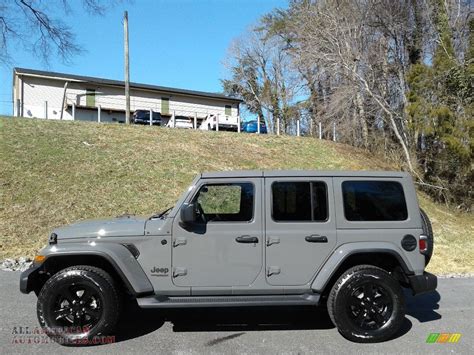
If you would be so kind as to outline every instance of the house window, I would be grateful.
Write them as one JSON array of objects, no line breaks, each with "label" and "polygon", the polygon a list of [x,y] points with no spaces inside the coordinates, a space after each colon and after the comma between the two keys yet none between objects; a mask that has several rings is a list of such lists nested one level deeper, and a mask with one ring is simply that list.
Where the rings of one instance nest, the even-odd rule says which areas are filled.
[{"label": "house window", "polygon": [[165,114],[168,115],[169,113],[169,98],[162,97],[161,100],[161,114]]},{"label": "house window", "polygon": [[86,106],[91,107],[95,107],[95,89],[86,89]]},{"label": "house window", "polygon": [[231,116],[232,106],[230,105],[225,105],[225,115],[230,116]]}]

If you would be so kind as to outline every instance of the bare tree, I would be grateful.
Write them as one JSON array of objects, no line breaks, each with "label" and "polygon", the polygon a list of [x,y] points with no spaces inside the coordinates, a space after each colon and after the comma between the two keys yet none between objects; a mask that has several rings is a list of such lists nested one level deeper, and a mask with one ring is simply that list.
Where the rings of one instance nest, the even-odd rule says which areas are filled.
[{"label": "bare tree", "polygon": [[[76,43],[75,36],[69,25],[60,17],[67,15],[71,10],[70,1],[66,0],[0,0],[0,62],[6,64],[12,61],[12,49],[21,46],[46,62],[55,52],[60,59],[66,62],[83,49]],[[82,0],[83,9],[91,14],[103,15],[107,8],[119,0],[102,1],[98,0]]]}]

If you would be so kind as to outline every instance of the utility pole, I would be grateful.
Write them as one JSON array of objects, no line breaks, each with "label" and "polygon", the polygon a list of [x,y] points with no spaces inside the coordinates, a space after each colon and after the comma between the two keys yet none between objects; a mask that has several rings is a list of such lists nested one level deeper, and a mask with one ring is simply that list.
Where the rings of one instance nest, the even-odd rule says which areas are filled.
[{"label": "utility pole", "polygon": [[[126,124],[130,124],[130,86],[129,63],[129,45],[128,22],[128,11],[124,11],[124,22],[123,20],[124,27],[124,60],[125,82],[125,97],[126,101],[125,118]],[[151,116],[150,119],[151,121]]]}]

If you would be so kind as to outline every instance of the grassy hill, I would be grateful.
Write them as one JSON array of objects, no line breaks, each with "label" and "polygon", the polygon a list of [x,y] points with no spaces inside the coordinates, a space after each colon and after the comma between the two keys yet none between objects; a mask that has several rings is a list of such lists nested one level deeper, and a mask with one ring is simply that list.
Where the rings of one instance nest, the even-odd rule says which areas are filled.
[{"label": "grassy hill", "polygon": [[[151,127],[22,119],[0,118],[0,259],[25,255],[31,256],[45,244],[51,229],[81,219],[125,214],[151,214],[172,205],[196,174],[203,171],[243,169],[312,169],[387,170],[396,168],[373,156],[345,145],[309,138],[262,136],[221,132],[208,132]],[[436,242],[435,253],[429,268],[433,273],[474,272],[473,214],[460,214],[440,205],[435,204],[423,195],[419,194],[422,207],[427,211],[434,225]]]}]

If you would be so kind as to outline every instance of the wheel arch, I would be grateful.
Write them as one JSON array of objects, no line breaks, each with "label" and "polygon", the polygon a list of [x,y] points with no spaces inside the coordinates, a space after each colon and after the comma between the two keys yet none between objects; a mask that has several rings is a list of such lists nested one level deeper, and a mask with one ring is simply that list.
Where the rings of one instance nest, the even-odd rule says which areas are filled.
[{"label": "wheel arch", "polygon": [[126,247],[118,244],[113,244],[97,248],[91,249],[84,245],[76,246],[72,246],[66,245],[56,247],[41,253],[46,256],[46,259],[40,268],[42,275],[48,275],[49,277],[43,277],[42,282],[37,285],[41,287],[48,278],[57,272],[70,266],[79,265],[88,265],[98,267],[103,269],[122,285],[126,291],[135,297],[145,296],[153,293],[153,287],[145,273],[136,259]]},{"label": "wheel arch", "polygon": [[396,249],[393,245],[373,247],[365,246],[354,247],[349,243],[338,248],[328,259],[318,273],[311,285],[311,289],[316,292],[327,294],[342,273],[352,267],[357,265],[366,264],[377,266],[396,275],[397,280],[403,284],[408,283],[405,275],[410,275],[414,274],[408,263]]}]

